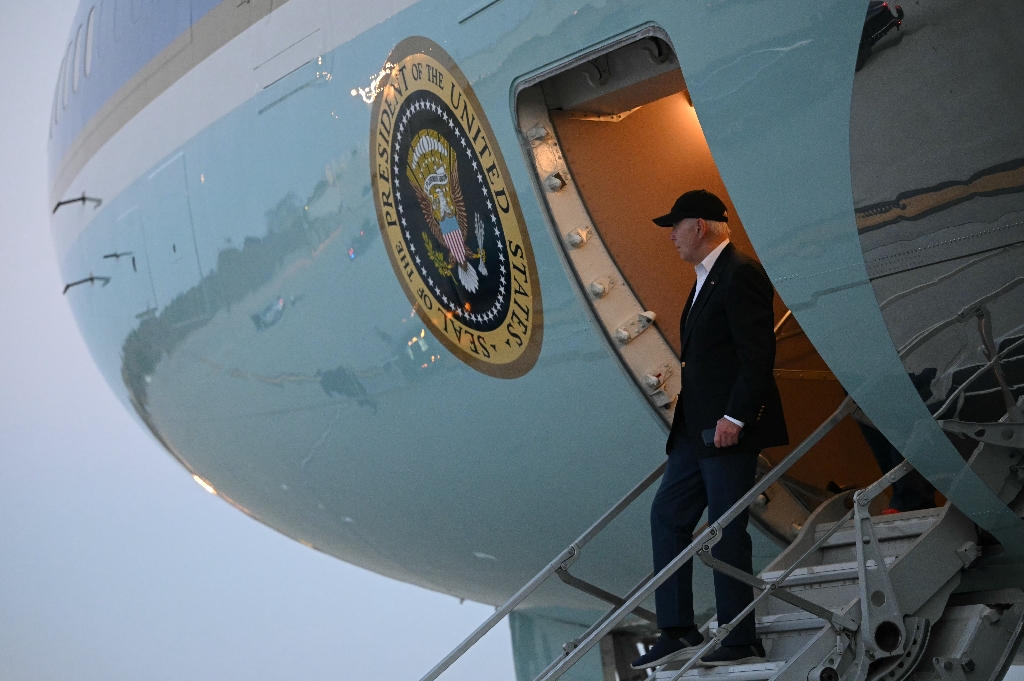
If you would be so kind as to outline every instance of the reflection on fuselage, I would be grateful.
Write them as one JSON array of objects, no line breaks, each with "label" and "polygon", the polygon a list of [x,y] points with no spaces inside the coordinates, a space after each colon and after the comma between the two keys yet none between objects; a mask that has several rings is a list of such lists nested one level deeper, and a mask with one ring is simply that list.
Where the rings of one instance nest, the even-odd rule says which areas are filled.
[{"label": "reflection on fuselage", "polygon": [[[975,85],[931,66],[928,50],[984,62],[1018,58],[1016,5],[996,3],[1009,41],[986,43],[949,2],[913,10],[902,30],[879,40],[854,82],[853,130],[843,126],[864,8],[827,0],[812,14],[800,3],[772,6],[714,3],[679,10],[678,2],[501,3],[458,24],[445,2],[350,3],[337,0],[288,0],[264,23],[269,5],[223,3],[143,75],[148,87],[122,92],[114,115],[72,140],[71,128],[55,130],[54,201],[102,188],[103,209],[72,205],[55,214],[53,231],[66,281],[110,276],[110,286],[73,287],[67,295],[90,347],[110,385],[196,478],[257,519],[320,550],[395,578],[471,599],[499,603],[663,459],[665,424],[622,365],[562,256],[561,233],[539,198],[552,188],[534,175],[508,97],[519,80],[608,45],[633,27],[659,23],[686,76],[687,94],[618,120],[566,120],[556,132],[570,149],[572,127],[604,126],[602,148],[577,143],[577,158],[595,157],[588,202],[624,272],[633,221],[646,226],[653,190],[678,195],[664,163],[652,169],[653,153],[683,167],[698,157],[681,153],[681,119],[742,219],[748,239],[806,334],[780,342],[782,368],[812,369],[789,384],[822,411],[843,396],[837,379],[877,414],[890,413],[908,372],[929,380],[930,406],[949,399],[987,360],[1020,337],[1016,252],[1019,141],[1007,127],[1018,107],[973,93],[990,143],[942,152],[944,140],[970,141],[978,111],[931,115],[946,82]],[[537,285],[544,293],[544,346],[532,370],[513,381],[482,375],[438,343],[403,293],[380,236],[370,183],[376,169],[367,153],[371,111],[391,48],[413,34],[442,43],[465,72],[491,122],[523,206],[523,226],[536,246]],[[622,594],[647,572],[647,499],[640,499],[574,567],[582,577]],[[324,39],[324,54],[269,84],[255,73],[268,36],[282,41],[292,31]],[[949,411],[963,420],[999,417],[1005,388],[992,373],[972,382]],[[669,303],[657,320],[671,330],[689,284],[682,263],[680,277],[652,278],[640,297]],[[821,456],[816,475],[844,486],[871,480],[846,452],[852,441],[837,429],[839,464]],[[597,603],[554,586],[527,604],[573,607],[557,617],[585,619]],[[906,372],[876,368],[893,351],[863,277],[861,247],[894,345],[906,350]],[[944,11],[963,32],[934,45],[922,19]],[[1021,395],[1021,354],[1005,355],[1001,374],[1012,396]],[[845,151],[850,144],[860,239],[854,231]],[[93,81],[84,80],[60,118],[68,126]],[[116,56],[119,48],[100,13],[98,39]],[[633,203],[608,207],[610,178]],[[652,156],[641,158],[626,133],[639,129]],[[791,417],[809,432],[820,420],[810,408]],[[630,281],[640,282],[653,258],[633,260]],[[703,584],[697,609],[710,616],[710,584]],[[737,16],[762,22],[758,32],[737,31]],[[992,92],[1002,67],[977,80]],[[666,55],[656,50],[636,54],[653,63]]]},{"label": "reflection on fuselage", "polygon": [[[1024,138],[1019,131],[1024,92],[1021,80],[1003,75],[1024,70],[1024,9],[1012,0],[990,3],[981,15],[960,2],[944,1],[908,6],[904,29],[879,41],[871,58],[855,76],[850,136],[853,183],[858,226],[869,275],[892,338],[909,373],[935,375],[925,399],[933,411],[989,361],[1019,339],[1024,320],[1024,281],[1020,267],[1020,245],[1024,240]],[[1017,401],[1024,393],[1020,351],[1003,356],[1000,366],[977,379],[943,417],[982,423],[999,421],[1009,408],[1004,391]]]}]

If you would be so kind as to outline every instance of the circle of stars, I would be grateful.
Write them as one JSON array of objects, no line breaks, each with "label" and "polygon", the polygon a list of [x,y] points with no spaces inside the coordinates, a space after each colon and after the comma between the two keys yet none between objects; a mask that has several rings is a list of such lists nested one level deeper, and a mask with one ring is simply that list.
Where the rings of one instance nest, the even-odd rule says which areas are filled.
[{"label": "circle of stars", "polygon": [[445,122],[454,134],[466,153],[470,155],[472,166],[483,193],[497,243],[500,277],[497,297],[493,306],[484,313],[476,313],[465,311],[455,304],[442,292],[425,267],[413,243],[403,209],[399,181],[399,169],[400,156],[396,150],[393,155],[394,163],[392,176],[395,196],[395,202],[408,248],[423,279],[446,308],[456,316],[481,324],[498,318],[507,293],[505,285],[507,273],[503,239],[499,220],[495,212],[489,189],[474,154],[470,153],[470,147],[454,116],[450,116],[446,109],[424,98],[413,100],[401,118],[396,132],[394,149],[397,148],[408,129],[408,122],[412,115],[423,110],[431,111]]}]

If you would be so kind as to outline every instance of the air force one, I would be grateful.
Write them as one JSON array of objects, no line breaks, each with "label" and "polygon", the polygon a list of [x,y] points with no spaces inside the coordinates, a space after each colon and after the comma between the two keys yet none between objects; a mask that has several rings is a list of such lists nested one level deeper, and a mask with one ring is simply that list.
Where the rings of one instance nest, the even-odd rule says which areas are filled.
[{"label": "air force one", "polygon": [[[694,276],[652,221],[683,191],[705,187],[726,199],[736,247],[760,259],[776,288],[777,369],[792,445],[762,452],[759,483],[735,510],[751,509],[757,575],[738,575],[755,587],[757,627],[769,654],[758,664],[699,671],[685,656],[650,673],[656,679],[997,681],[1014,661],[1024,619],[1024,116],[1024,5],[1017,0],[881,2],[761,0],[376,0],[83,0],[71,32],[52,104],[49,147],[52,232],[67,299],[98,366],[121,401],[199,483],[248,515],[307,546],[389,577],[498,607],[494,617],[427,676],[434,679],[498,618],[509,613],[517,678],[629,681],[647,676],[628,667],[652,634],[650,554],[647,513],[680,380],[678,320]],[[694,558],[698,609],[712,648],[729,629],[713,615],[714,526],[701,528],[680,561]],[[884,515],[891,482],[919,473],[937,489],[936,507]],[[865,436],[872,432],[907,459],[880,467]]]}]

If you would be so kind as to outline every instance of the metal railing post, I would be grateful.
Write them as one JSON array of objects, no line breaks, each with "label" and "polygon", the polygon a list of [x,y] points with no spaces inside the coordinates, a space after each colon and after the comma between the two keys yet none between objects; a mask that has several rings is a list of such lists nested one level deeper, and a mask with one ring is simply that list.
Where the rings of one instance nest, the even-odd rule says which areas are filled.
[{"label": "metal railing post", "polygon": [[[605,622],[607,618],[614,614],[615,610],[614,608],[608,611],[586,630],[580,637],[569,642],[563,646],[563,655],[566,654]],[[654,572],[650,573],[633,588],[622,600],[625,601],[630,599],[643,585],[648,580],[654,576]],[[557,657],[535,677],[533,681],[538,681],[546,675],[560,661],[561,657]]]},{"label": "metal railing post", "polygon": [[697,538],[660,572],[650,580],[609,617],[603,624],[588,635],[572,652],[559,662],[541,681],[553,681],[561,676],[641,603],[684,564],[695,556],[698,551],[718,538],[722,528],[726,526],[742,513],[758,496],[779,478],[846,416],[855,410],[856,406],[851,397],[847,396],[836,411],[796,448],[772,469],[716,522],[699,534]]},{"label": "metal railing post", "polygon": [[566,568],[579,557],[580,550],[662,475],[667,463],[663,462],[642,481],[623,497],[543,569],[536,575],[459,645],[424,676],[420,681],[434,681],[498,623],[543,583],[560,569]]}]

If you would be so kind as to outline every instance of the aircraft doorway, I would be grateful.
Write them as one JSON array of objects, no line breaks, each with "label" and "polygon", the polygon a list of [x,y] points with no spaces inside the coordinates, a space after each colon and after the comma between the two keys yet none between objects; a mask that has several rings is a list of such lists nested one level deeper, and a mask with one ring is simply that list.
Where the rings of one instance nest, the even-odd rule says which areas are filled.
[{"label": "aircraft doorway", "polygon": [[[665,213],[682,192],[705,188],[720,196],[729,208],[731,239],[739,250],[757,257],[719,173],[686,88],[686,82],[667,38],[654,28],[522,83],[517,91],[517,117],[528,160],[532,163],[566,265],[609,343],[643,395],[668,425],[679,389],[679,317],[695,278],[693,267],[680,261],[666,230],[653,225],[651,218]],[[784,483],[769,491],[759,522],[782,545],[792,540],[811,511],[838,489],[868,485],[881,475],[856,422],[846,419],[794,467]],[[792,446],[763,451],[764,467],[775,464],[837,409],[846,394],[778,296],[775,300],[778,378]]]}]

